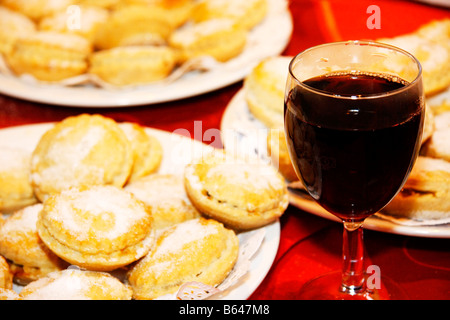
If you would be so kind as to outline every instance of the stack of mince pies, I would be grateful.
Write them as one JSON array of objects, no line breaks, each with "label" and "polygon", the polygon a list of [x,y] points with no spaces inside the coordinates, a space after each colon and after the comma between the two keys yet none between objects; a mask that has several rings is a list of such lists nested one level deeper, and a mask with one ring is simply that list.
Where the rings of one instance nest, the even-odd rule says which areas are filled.
[{"label": "stack of mince pies", "polygon": [[[224,150],[212,149],[198,159],[193,159],[178,175],[159,171],[165,154],[161,142],[137,123],[119,122],[97,114],[82,114],[69,117],[53,125],[41,137],[31,153],[4,147],[0,152],[4,155],[0,169],[0,288],[0,299],[154,299],[163,296],[176,294],[184,283],[199,282],[209,286],[218,286],[225,280],[236,264],[240,250],[239,233],[263,227],[277,220],[288,207],[288,195],[285,179],[268,163],[252,163],[228,154]],[[13,290],[13,283],[22,286],[21,290]]]},{"label": "stack of mince pies", "polygon": [[52,83],[78,84],[85,82],[107,87],[119,87],[144,85],[164,80],[175,70],[185,63],[203,57],[211,57],[220,62],[225,62],[241,54],[247,45],[248,33],[266,18],[268,10],[268,0],[250,0],[246,1],[234,0],[104,0],[100,1],[80,0],[42,0],[18,1],[0,0],[0,52],[9,70],[16,76],[30,76],[39,82]]}]

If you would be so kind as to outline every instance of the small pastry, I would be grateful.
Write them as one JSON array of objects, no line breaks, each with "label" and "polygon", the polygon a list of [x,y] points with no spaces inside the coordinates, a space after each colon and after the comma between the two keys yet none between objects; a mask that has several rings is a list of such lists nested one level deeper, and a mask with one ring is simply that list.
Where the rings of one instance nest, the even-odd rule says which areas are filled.
[{"label": "small pastry", "polygon": [[161,144],[158,139],[148,134],[143,127],[135,123],[126,122],[122,123],[119,123],[120,128],[123,130],[130,142],[134,157],[131,173],[127,183],[130,183],[142,177],[150,174],[156,171],[159,167],[162,161],[163,151]]},{"label": "small pastry", "polygon": [[436,220],[446,218],[450,218],[450,163],[444,160],[420,156],[417,160],[408,179],[403,188],[393,200],[388,205],[383,212],[394,216],[419,220]]},{"label": "small pastry", "polygon": [[30,180],[30,164],[31,154],[28,152],[21,149],[9,148],[0,148],[0,212],[6,213],[10,213],[37,202]]},{"label": "small pastry", "polygon": [[273,166],[258,160],[250,161],[243,159],[239,159],[221,152],[214,152],[186,166],[185,173],[185,185],[186,191],[191,201],[200,212],[223,223],[227,226],[237,230],[246,230],[264,226],[278,219],[285,211],[289,203],[286,183],[284,179]]},{"label": "small pastry", "polygon": [[200,214],[192,204],[187,196],[184,188],[183,177],[169,174],[160,174],[156,173],[141,178],[125,186],[125,190],[134,194],[137,198],[145,203],[151,210],[154,220],[154,225],[155,229],[162,229],[187,220],[200,217]]},{"label": "small pastry", "polygon": [[96,48],[100,50],[104,50],[122,46],[151,45],[164,45],[167,39],[174,28],[166,16],[165,11],[159,8],[155,7],[139,5],[127,5],[119,8],[113,11],[107,23],[98,28],[94,42]]},{"label": "small pastry", "polygon": [[33,21],[26,16],[18,12],[14,11],[0,5],[0,54],[6,55],[10,53],[17,39],[28,36],[36,31],[36,27]]},{"label": "small pastry", "polygon": [[8,218],[0,229],[0,253],[11,262],[10,267],[11,271],[14,275],[14,281],[22,285],[38,279],[51,272],[61,270],[67,267],[68,264],[55,255],[42,241],[37,233],[36,223],[38,219],[38,215],[42,208],[42,204],[39,203],[25,208],[14,213]]},{"label": "small pastry", "polygon": [[49,274],[45,277],[31,283],[24,287],[19,295],[22,300],[131,300],[132,293],[130,288],[108,273],[89,271],[85,271],[74,269],[67,269],[58,272],[54,272]]},{"label": "small pastry", "polygon": [[39,21],[39,29],[45,31],[51,31],[72,33],[80,35],[93,42],[97,29],[108,21],[109,13],[106,9],[92,6],[76,6],[72,6],[72,7],[66,11],[60,11],[45,17]]},{"label": "small pastry", "polygon": [[289,70],[289,64],[293,57],[285,56],[276,56],[267,58],[258,64],[244,80],[245,99],[252,114],[265,125],[269,128],[284,128],[284,94],[287,77]]},{"label": "small pastry", "polygon": [[[447,88],[450,84],[450,45],[447,43],[440,43],[418,35],[417,33],[412,33],[410,34],[404,35],[392,38],[379,39],[378,41],[393,45],[401,48],[411,53],[418,59],[422,66],[424,91],[427,96],[430,96],[439,92]],[[397,67],[399,72],[409,72],[400,60]]]},{"label": "small pastry", "polygon": [[75,0],[1,0],[1,4],[13,10],[21,13],[36,21],[38,21],[44,17],[58,11],[66,10],[70,5],[74,4]]},{"label": "small pastry", "polygon": [[128,47],[119,47],[107,50],[99,51],[92,54],[90,58],[90,65],[89,73],[99,78],[110,85],[117,86],[143,85],[162,80],[168,77],[175,67],[178,61],[178,57],[175,51],[169,47],[159,46],[132,46]]},{"label": "small pastry", "polygon": [[268,12],[268,4],[267,0],[249,0],[245,1],[239,0],[200,0],[197,4],[193,11],[193,19],[197,22],[220,18],[225,18],[232,19],[242,26],[245,30],[250,30],[262,21],[266,16]]},{"label": "small pastry", "polygon": [[154,232],[152,215],[145,205],[131,194],[120,188],[112,186],[92,186],[94,187],[69,189],[47,199],[37,221],[37,227],[39,235],[44,243],[57,255],[70,263],[86,269],[97,271],[111,271],[127,265],[143,257],[154,246]]},{"label": "small pastry", "polygon": [[238,26],[232,19],[213,19],[193,24],[189,24],[175,30],[171,35],[168,41],[170,46],[180,51],[182,61],[186,61],[195,58],[205,56],[212,57],[220,62],[225,62],[237,56],[242,53],[247,42],[247,33],[243,28]]},{"label": "small pastry", "polygon": [[133,153],[128,139],[123,131],[114,120],[98,115],[83,114],[76,116],[69,117],[58,123],[41,137],[32,155],[31,164],[31,183],[38,198],[43,201],[50,195],[71,187],[78,187],[94,185],[112,185],[122,187],[126,182],[130,174],[133,163]]},{"label": "small pastry", "polygon": [[81,36],[75,34],[61,33],[49,31],[39,31],[27,37],[21,38],[17,40],[10,54],[6,55],[6,61],[13,72],[19,76],[28,74],[41,81],[50,82],[58,82],[62,80],[80,75],[86,72],[88,67],[87,62],[87,58],[91,51],[91,46],[88,40]]},{"label": "small pastry", "polygon": [[156,248],[136,264],[128,273],[127,279],[133,290],[133,298],[140,300],[147,300],[174,293],[186,282],[195,281],[214,286],[221,283],[232,269],[237,260],[239,249],[239,240],[233,230],[227,229],[220,223],[214,220],[200,218],[186,221],[166,229],[158,238]]},{"label": "small pastry", "polygon": [[447,19],[434,20],[426,24],[419,28],[416,32],[419,36],[432,40],[440,42],[447,43],[447,46],[450,38],[450,18],[445,18]]}]

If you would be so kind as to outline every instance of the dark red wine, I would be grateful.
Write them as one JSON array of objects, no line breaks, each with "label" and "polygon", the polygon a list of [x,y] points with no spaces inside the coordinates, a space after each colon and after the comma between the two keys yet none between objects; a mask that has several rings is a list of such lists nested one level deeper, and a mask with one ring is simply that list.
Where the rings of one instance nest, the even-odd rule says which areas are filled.
[{"label": "dark red wine", "polygon": [[[326,209],[340,218],[354,220],[361,220],[383,208],[396,194],[402,186],[410,170],[418,152],[423,124],[423,112],[420,87],[400,91],[407,83],[403,80],[385,75],[357,73],[336,73],[310,79],[304,82],[305,86],[294,87],[287,97],[285,107],[285,127],[292,160],[297,173],[314,199]],[[359,95],[363,95],[364,99],[355,99]]]}]

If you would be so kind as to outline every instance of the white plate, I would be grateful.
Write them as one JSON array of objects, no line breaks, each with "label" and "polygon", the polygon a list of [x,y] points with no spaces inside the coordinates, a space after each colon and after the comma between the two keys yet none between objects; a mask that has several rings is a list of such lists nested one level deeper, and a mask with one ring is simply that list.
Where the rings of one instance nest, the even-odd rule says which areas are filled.
[{"label": "white plate", "polygon": [[422,3],[430,5],[440,6],[450,8],[450,2],[447,0],[413,0],[413,1]]},{"label": "white plate", "polygon": [[269,0],[269,10],[266,19],[259,25],[252,29],[249,35],[247,47],[239,56],[207,72],[190,72],[177,80],[167,85],[151,85],[132,89],[114,90],[103,89],[91,86],[65,87],[50,85],[38,85],[27,82],[15,77],[7,76],[0,74],[0,93],[30,101],[64,106],[87,107],[124,107],[160,103],[194,96],[218,89],[241,80],[258,62],[267,57],[280,54],[289,42],[293,28],[292,18],[286,0]]},{"label": "white plate", "polygon": [[[232,300],[230,299],[243,300],[248,298],[260,284],[263,280],[268,272],[275,258],[278,248],[280,236],[280,225],[278,221],[265,227],[265,237],[259,249],[253,257],[251,261],[251,266],[249,272],[234,285],[221,295],[221,299]],[[212,147],[206,145],[189,138],[181,136],[177,134],[150,128],[146,128],[147,133],[159,139],[164,149],[163,160],[159,172],[164,173],[179,174],[183,174],[185,166],[194,158],[200,157],[205,154],[211,151]],[[0,147],[21,148],[30,152],[34,149],[42,135],[54,125],[51,123],[13,127],[0,130]],[[246,232],[238,235],[241,240],[246,236]],[[16,290],[20,290],[20,287],[15,287]]]},{"label": "white plate", "polygon": [[[266,140],[267,136],[268,128],[258,120],[253,117],[249,110],[246,102],[244,89],[241,89],[231,100],[224,113],[221,124],[222,137],[224,148],[237,154],[242,153],[246,156],[258,156],[270,162],[270,158],[267,154]],[[450,238],[450,224],[428,225],[410,225],[411,223],[400,224],[380,217],[376,214],[366,219],[364,226],[367,229],[396,234],[433,238]],[[335,221],[339,221],[335,216],[329,213],[319,205],[308,197],[300,193],[290,190],[290,203],[302,210]]]}]

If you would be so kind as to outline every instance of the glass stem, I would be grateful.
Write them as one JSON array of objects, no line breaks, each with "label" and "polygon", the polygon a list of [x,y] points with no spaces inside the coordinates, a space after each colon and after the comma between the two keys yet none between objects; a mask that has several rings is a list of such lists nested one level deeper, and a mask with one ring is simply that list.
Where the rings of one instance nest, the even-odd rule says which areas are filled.
[{"label": "glass stem", "polygon": [[341,291],[348,294],[357,294],[363,292],[365,288],[364,261],[363,229],[363,221],[344,221],[343,248],[343,263],[342,278]]}]

